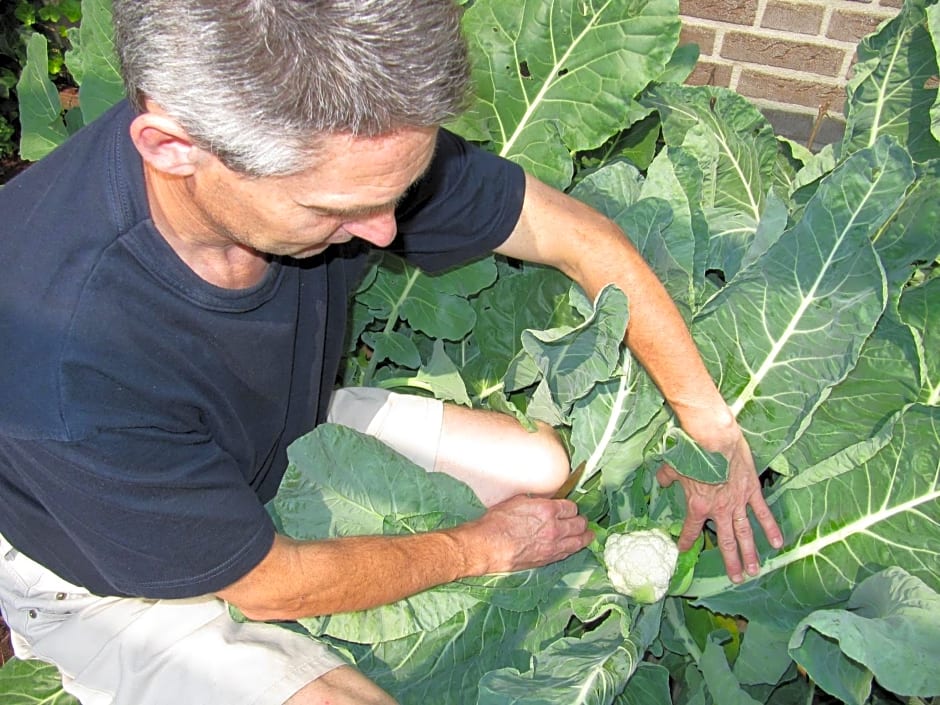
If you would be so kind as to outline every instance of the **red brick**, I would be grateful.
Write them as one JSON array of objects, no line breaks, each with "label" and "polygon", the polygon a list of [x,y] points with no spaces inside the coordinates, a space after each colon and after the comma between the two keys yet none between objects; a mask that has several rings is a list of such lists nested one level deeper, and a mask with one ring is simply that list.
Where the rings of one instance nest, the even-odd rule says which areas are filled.
[{"label": "red brick", "polygon": [[726,34],[721,49],[721,57],[730,60],[810,72],[826,76],[836,76],[841,72],[844,54],[842,49],[743,32],[734,31]]},{"label": "red brick", "polygon": [[680,0],[680,13],[691,17],[752,26],[756,20],[758,0]]},{"label": "red brick", "polygon": [[842,113],[845,97],[844,87],[817,82],[807,81],[745,68],[740,75],[736,88],[737,92],[749,98],[762,99],[790,105],[799,105],[815,109],[825,106],[829,112]]},{"label": "red brick", "polygon": [[700,60],[686,82],[688,85],[704,85],[726,87],[730,86],[732,71],[731,66],[724,64],[720,64],[704,60]]},{"label": "red brick", "polygon": [[795,2],[788,2],[784,0],[769,0],[764,12],[761,22],[762,27],[781,30],[793,33],[816,35],[820,34],[826,9],[818,4],[811,4]]},{"label": "red brick", "polygon": [[855,12],[844,10],[837,10],[832,14],[826,36],[836,40],[857,43],[866,36],[874,32],[882,21],[894,15],[883,12],[879,13],[873,12]]},{"label": "red brick", "polygon": [[705,56],[713,54],[715,45],[716,31],[708,27],[692,25],[688,23],[684,23],[681,29],[679,43],[680,45],[697,44],[700,50],[700,55]]}]

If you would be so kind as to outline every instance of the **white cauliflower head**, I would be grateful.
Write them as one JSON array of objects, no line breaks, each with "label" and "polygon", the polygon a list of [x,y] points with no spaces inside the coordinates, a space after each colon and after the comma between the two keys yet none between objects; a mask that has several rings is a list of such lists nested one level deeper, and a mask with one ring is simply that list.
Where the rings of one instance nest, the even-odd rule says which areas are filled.
[{"label": "white cauliflower head", "polygon": [[644,603],[655,603],[664,597],[676,567],[679,551],[673,539],[662,529],[650,529],[623,534],[612,534],[607,538],[604,550],[604,560],[607,566],[608,577],[617,591]]}]

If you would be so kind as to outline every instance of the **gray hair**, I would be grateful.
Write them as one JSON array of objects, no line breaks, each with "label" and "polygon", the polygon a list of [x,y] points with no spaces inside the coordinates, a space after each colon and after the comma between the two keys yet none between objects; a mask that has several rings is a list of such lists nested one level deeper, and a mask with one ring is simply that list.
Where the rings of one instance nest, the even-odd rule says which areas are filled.
[{"label": "gray hair", "polygon": [[116,46],[129,99],[139,111],[148,97],[185,129],[196,144],[217,156],[228,168],[252,176],[284,175],[299,171],[309,164],[319,138],[332,132],[374,137],[400,128],[436,126],[456,116],[464,107],[469,85],[469,65],[466,46],[460,31],[460,10],[452,0],[209,0],[113,0]]}]

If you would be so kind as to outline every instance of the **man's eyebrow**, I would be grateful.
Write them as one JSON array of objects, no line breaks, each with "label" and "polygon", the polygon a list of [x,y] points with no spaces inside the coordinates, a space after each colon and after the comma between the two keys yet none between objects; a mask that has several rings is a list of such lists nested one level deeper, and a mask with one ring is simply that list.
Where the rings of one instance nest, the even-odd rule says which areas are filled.
[{"label": "man's eyebrow", "polygon": [[394,200],[386,203],[363,206],[356,206],[336,208],[314,205],[306,206],[309,208],[325,215],[333,216],[352,217],[366,217],[395,209],[407,193],[407,191]]},{"label": "man's eyebrow", "polygon": [[304,206],[325,215],[341,217],[366,217],[390,210],[394,210],[422,180],[428,172],[434,157],[434,152],[421,172],[411,184],[397,197],[393,200],[385,203],[365,206],[351,206],[347,208],[340,207],[336,208],[312,204]]}]

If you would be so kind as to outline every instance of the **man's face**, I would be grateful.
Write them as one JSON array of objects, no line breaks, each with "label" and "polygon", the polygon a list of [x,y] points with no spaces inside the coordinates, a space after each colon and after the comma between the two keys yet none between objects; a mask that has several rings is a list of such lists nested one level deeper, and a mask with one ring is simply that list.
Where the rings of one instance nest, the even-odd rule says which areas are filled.
[{"label": "man's face", "polygon": [[321,141],[314,164],[307,170],[290,176],[250,178],[232,172],[214,158],[208,158],[191,182],[189,196],[193,216],[209,229],[213,235],[259,252],[303,258],[320,253],[331,244],[345,242],[357,237],[383,248],[391,243],[396,234],[395,207],[406,191],[426,170],[433,155],[437,130],[433,128],[409,128],[387,135],[369,138],[330,134]]}]

